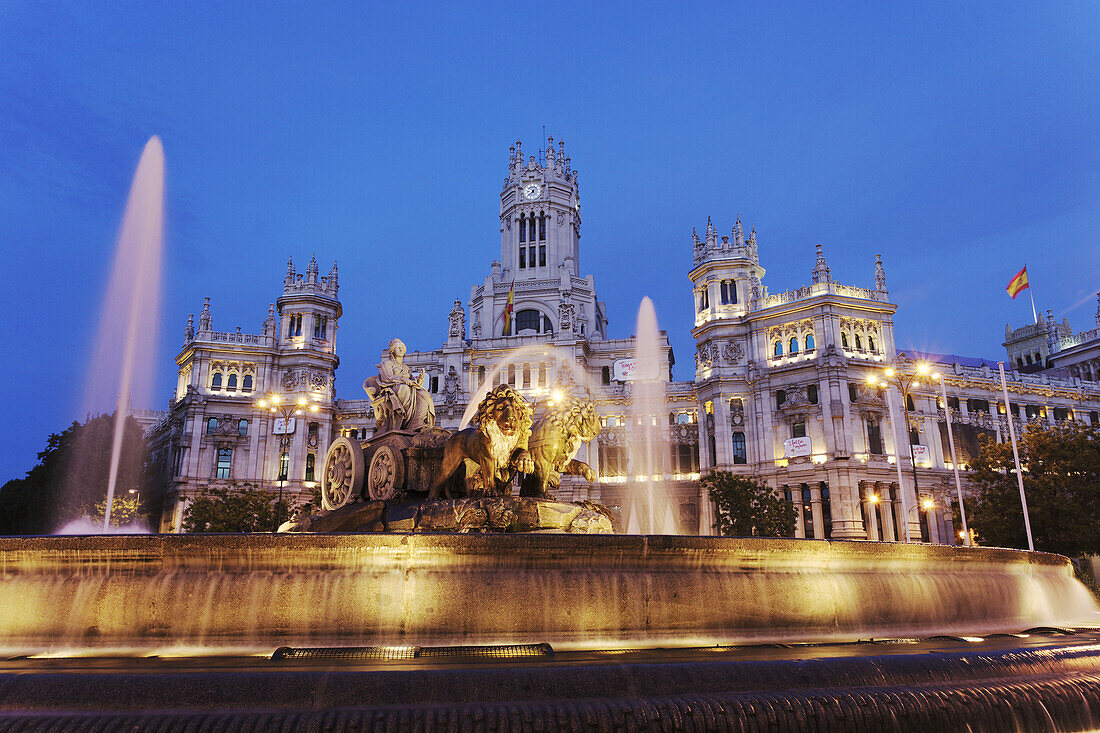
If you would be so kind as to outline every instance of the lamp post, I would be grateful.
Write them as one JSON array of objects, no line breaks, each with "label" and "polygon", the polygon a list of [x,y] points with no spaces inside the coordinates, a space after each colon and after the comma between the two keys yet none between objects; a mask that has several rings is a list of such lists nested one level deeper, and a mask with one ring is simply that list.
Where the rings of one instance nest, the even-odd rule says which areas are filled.
[{"label": "lamp post", "polygon": [[[921,378],[935,378],[931,369],[927,362],[921,361],[910,375],[904,374],[890,366],[884,369],[881,376],[869,375],[866,379],[868,385],[886,388],[889,400],[889,386],[895,386],[900,392],[905,421],[906,442],[908,443],[913,475],[913,487],[914,501],[919,494],[918,476],[911,436],[911,426],[908,402],[911,392],[920,387]],[[911,541],[911,533],[908,516],[909,509],[906,505],[901,479],[902,471],[898,463],[899,489],[902,494],[903,509],[905,513],[905,534],[907,543]],[[897,451],[899,463],[901,452]]]},{"label": "lamp post", "polygon": [[945,419],[947,427],[952,460],[952,464],[956,487],[961,520],[963,529],[961,533],[965,546],[971,546],[971,541],[966,518],[955,447],[949,406],[946,394],[945,380],[940,372],[933,372],[932,377],[940,382]]},{"label": "lamp post", "polygon": [[[259,409],[280,416],[283,421],[283,429],[280,435],[280,469],[277,475],[279,483],[279,502],[277,507],[281,507],[283,499],[283,490],[285,479],[282,472],[282,455],[287,454],[289,463],[289,448],[291,440],[291,434],[290,427],[295,416],[300,415],[307,411],[314,413],[318,412],[319,406],[304,396],[300,396],[295,400],[285,395],[277,393],[270,393],[256,402],[255,406]],[[274,532],[281,523],[280,509],[276,509]],[[264,466],[266,467],[267,440],[265,441],[264,460]],[[272,435],[275,426],[273,424]]]}]

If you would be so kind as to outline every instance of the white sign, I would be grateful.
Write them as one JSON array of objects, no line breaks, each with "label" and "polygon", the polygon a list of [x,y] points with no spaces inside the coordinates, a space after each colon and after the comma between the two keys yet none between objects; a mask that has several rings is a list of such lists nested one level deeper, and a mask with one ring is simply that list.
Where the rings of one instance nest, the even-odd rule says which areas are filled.
[{"label": "white sign", "polygon": [[930,454],[928,446],[914,444],[911,446],[913,453],[913,458],[916,463],[931,465],[931,460]]},{"label": "white sign", "polygon": [[639,379],[655,380],[659,378],[659,365],[656,361],[648,362],[649,368],[644,373],[638,368],[642,366],[642,363],[635,359],[620,359],[613,362],[613,374],[612,378],[617,381],[633,381]]},{"label": "white sign", "polygon": [[294,433],[296,425],[296,419],[292,417],[288,419],[282,418],[276,418],[273,426],[272,433],[276,435],[290,434]]},{"label": "white sign", "polygon": [[808,437],[797,437],[788,439],[784,441],[784,447],[785,457],[795,457],[811,455],[812,451],[812,440]]}]

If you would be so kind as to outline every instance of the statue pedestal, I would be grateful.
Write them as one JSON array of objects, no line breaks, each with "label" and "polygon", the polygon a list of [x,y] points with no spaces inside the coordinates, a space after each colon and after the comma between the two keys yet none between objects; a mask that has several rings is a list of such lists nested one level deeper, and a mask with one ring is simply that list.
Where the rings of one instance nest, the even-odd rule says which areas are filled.
[{"label": "statue pedestal", "polygon": [[349,504],[330,512],[303,518],[286,524],[279,530],[286,532],[485,532],[599,534],[614,534],[613,513],[604,506],[587,501],[568,503],[545,499],[510,495],[421,502],[396,502],[376,501]]}]

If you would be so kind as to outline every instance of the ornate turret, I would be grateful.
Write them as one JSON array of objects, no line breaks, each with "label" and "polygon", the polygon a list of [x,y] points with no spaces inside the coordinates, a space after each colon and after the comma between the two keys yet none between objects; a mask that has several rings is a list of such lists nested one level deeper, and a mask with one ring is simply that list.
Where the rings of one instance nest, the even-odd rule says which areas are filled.
[{"label": "ornate turret", "polygon": [[338,291],[338,281],[336,264],[334,263],[328,277],[319,277],[319,268],[314,255],[307,266],[306,276],[296,273],[292,259],[288,259],[287,273],[284,279],[284,295],[312,294],[336,300]]},{"label": "ornate turret", "polygon": [[716,244],[716,232],[710,216],[708,216],[706,235],[706,245],[708,249],[713,248]]},{"label": "ornate turret", "polygon": [[816,247],[817,252],[815,265],[812,271],[812,282],[815,284],[822,284],[831,282],[831,278],[830,269],[827,264],[823,251],[822,245],[818,244]]},{"label": "ornate turret", "polygon": [[271,303],[269,306],[269,311],[262,328],[262,335],[272,337],[276,336],[277,324],[277,318],[275,314],[275,304]]},{"label": "ornate turret", "polygon": [[208,332],[213,330],[212,325],[212,317],[210,305],[210,298],[206,297],[204,300],[204,304],[200,313],[199,326],[199,332],[205,331]]},{"label": "ornate turret", "polygon": [[733,228],[733,235],[734,247],[745,247],[745,241],[742,224],[739,215]]}]

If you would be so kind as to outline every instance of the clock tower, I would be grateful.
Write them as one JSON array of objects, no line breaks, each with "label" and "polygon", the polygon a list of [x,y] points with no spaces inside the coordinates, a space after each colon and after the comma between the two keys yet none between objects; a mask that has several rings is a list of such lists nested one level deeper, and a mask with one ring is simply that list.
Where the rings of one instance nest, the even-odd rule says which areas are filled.
[{"label": "clock tower", "polygon": [[563,268],[571,277],[579,274],[580,199],[576,171],[572,170],[570,158],[565,154],[563,141],[559,141],[557,151],[551,136],[544,155],[530,157],[525,161],[519,140],[510,150],[509,171],[500,196],[501,240],[501,263],[506,279],[520,281],[560,277]]},{"label": "clock tower", "polygon": [[510,149],[508,171],[500,196],[501,259],[492,262],[490,275],[480,284],[471,288],[470,307],[472,341],[505,337],[536,337],[536,342],[551,339],[559,344],[575,340],[606,339],[606,318],[604,304],[597,300],[593,278],[579,275],[580,205],[578,175],[565,151],[563,142],[549,138],[546,150],[525,160],[519,140]]}]

